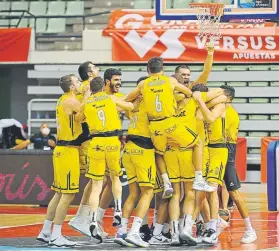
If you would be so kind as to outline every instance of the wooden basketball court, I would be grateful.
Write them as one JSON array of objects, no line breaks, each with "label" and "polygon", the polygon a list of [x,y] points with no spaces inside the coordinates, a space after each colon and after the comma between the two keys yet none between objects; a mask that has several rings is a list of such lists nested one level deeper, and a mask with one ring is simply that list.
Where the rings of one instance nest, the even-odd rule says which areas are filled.
[{"label": "wooden basketball court", "polygon": [[[279,250],[278,236],[279,224],[279,216],[278,212],[268,212],[267,206],[266,185],[260,184],[243,184],[241,189],[243,197],[247,203],[250,212],[250,216],[253,225],[257,232],[258,240],[252,244],[240,244],[240,240],[244,232],[244,224],[237,210],[233,209],[231,224],[219,238],[220,242],[217,247],[200,246],[192,247],[188,247],[184,246],[185,249],[198,250]],[[49,250],[48,246],[37,243],[35,239],[41,228],[44,217],[46,212],[46,208],[35,206],[13,205],[0,205],[0,250]],[[63,234],[77,240],[81,241],[81,245],[74,250],[87,250],[98,249],[109,250],[122,248],[116,244],[110,242],[97,246],[91,243],[87,237],[83,237],[77,232],[71,229],[68,225],[68,220],[77,212],[77,207],[71,207],[68,213],[67,220],[63,227]],[[105,218],[105,230],[113,237],[115,230],[112,226],[112,210],[108,209]],[[181,249],[181,247],[176,248],[168,246],[152,246],[149,250],[160,249]],[[149,221],[152,222],[153,211],[150,210]]]}]

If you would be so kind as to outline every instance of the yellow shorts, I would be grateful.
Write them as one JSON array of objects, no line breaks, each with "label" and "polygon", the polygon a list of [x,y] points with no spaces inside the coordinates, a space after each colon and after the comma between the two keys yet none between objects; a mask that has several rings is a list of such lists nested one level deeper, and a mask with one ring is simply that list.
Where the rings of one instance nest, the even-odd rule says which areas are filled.
[{"label": "yellow shorts", "polygon": [[118,137],[94,137],[91,141],[88,150],[89,164],[89,168],[85,176],[94,180],[103,180],[105,175],[106,167],[108,167],[110,174],[114,176],[120,176],[123,174],[120,165],[120,150],[121,144]]},{"label": "yellow shorts", "polygon": [[203,151],[203,164],[202,173],[204,178],[207,177],[209,166],[209,155],[208,146],[204,146]]},{"label": "yellow shorts", "polygon": [[209,167],[207,177],[207,181],[210,182],[216,183],[220,185],[222,185],[227,161],[228,157],[228,149],[226,148],[216,148],[208,146],[209,156]]},{"label": "yellow shorts", "polygon": [[90,140],[86,140],[88,141],[83,142],[79,148],[79,153],[80,169],[80,173],[82,174],[86,173],[87,169],[88,171],[89,166],[88,149],[89,143],[90,145]]},{"label": "yellow shorts", "polygon": [[180,122],[174,117],[170,117],[172,118],[167,118],[163,120],[157,121],[150,121],[150,127],[151,137],[156,153],[164,155],[167,145],[167,140],[171,140],[177,143],[180,147],[187,148],[191,148],[197,143],[198,139],[198,135]]},{"label": "yellow shorts", "polygon": [[139,186],[148,186],[153,188],[155,183],[156,172],[155,157],[154,149],[147,149],[140,147],[133,143],[134,142],[129,141],[125,146],[124,152],[122,156],[122,163],[126,171],[128,180],[128,185],[134,182],[138,182]]},{"label": "yellow shorts", "polygon": [[78,193],[79,191],[80,168],[79,165],[79,155],[78,148],[61,146],[56,146],[53,152],[54,179],[51,189],[57,192],[66,193]]},{"label": "yellow shorts", "polygon": [[192,153],[192,149],[187,148],[183,148],[173,145],[168,145],[166,153],[164,154],[164,158],[167,166],[167,170],[169,178],[172,183],[176,183],[182,181],[187,182],[192,182],[195,176],[195,170],[193,164]]}]

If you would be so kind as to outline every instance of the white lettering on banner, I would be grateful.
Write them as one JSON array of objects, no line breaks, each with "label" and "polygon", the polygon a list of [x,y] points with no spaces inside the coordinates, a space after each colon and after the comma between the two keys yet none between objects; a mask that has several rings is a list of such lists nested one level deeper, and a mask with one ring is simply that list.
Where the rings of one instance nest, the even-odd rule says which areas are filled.
[{"label": "white lettering on banner", "polygon": [[160,40],[167,48],[167,50],[162,53],[161,56],[163,58],[179,58],[181,55],[186,49],[180,41],[179,39],[180,37],[184,32],[183,30],[169,30],[162,34],[161,38],[160,36]]},{"label": "white lettering on banner", "polygon": [[[120,29],[124,28],[125,25],[126,28],[130,27],[128,28],[138,29],[142,25],[144,18],[142,15],[138,14],[126,14],[118,19],[115,24],[115,28]],[[128,22],[124,25],[124,23],[130,19],[134,19],[137,21],[132,22]],[[142,22],[139,22],[140,21]]]},{"label": "white lettering on banner", "polygon": [[179,40],[179,38],[183,33],[185,31],[177,30],[169,30],[165,32],[159,38],[153,31],[149,31],[141,37],[135,30],[132,30],[128,32],[124,39],[131,46],[138,55],[142,58],[146,55],[159,40],[168,48],[161,54],[162,59],[163,58],[178,58],[186,49],[183,45]]},{"label": "white lettering on banner", "polygon": [[259,59],[264,60],[262,59],[266,60],[275,59],[275,54],[273,53],[234,53],[233,58],[233,59],[237,60],[238,59],[252,59],[261,60]]},{"label": "white lettering on banner", "polygon": [[157,43],[159,39],[157,35],[151,30],[149,31],[141,37],[139,35],[135,30],[132,30],[128,32],[128,33],[124,38],[125,40],[134,50],[142,59],[151,48]]}]

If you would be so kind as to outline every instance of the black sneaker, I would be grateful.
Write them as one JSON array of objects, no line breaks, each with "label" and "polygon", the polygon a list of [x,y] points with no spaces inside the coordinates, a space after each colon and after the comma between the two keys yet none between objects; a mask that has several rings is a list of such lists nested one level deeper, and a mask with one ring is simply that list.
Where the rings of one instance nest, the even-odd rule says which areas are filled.
[{"label": "black sneaker", "polygon": [[171,235],[170,231],[166,233],[163,233],[162,231],[162,235],[169,239],[171,239]]},{"label": "black sneaker", "polygon": [[151,236],[151,231],[147,223],[146,225],[142,225],[140,229],[140,235],[143,241],[148,242],[151,238],[152,234]]}]

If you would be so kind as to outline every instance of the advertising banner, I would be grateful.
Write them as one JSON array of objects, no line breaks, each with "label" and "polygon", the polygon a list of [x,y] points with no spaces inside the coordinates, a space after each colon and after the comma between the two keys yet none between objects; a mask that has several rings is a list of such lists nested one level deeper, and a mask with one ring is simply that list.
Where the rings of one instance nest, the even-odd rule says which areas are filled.
[{"label": "advertising banner", "polygon": [[[156,20],[155,11],[141,11],[117,10],[112,13],[107,27],[103,32],[103,36],[110,36],[112,39],[112,57],[114,61],[147,61],[150,57],[159,56],[168,61],[199,63],[203,63],[207,54],[205,49],[206,39],[198,36],[198,29],[197,22],[189,20],[173,21],[160,21]],[[215,40],[215,47],[214,62],[242,63],[255,62],[255,63],[276,62],[279,60],[279,40],[278,29],[274,23],[256,23],[252,24],[236,23],[223,23],[221,27],[222,36],[219,40]]]},{"label": "advertising banner", "polygon": [[0,62],[25,62],[28,60],[29,48],[31,36],[31,28],[12,28],[8,29],[0,29]]}]

